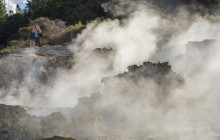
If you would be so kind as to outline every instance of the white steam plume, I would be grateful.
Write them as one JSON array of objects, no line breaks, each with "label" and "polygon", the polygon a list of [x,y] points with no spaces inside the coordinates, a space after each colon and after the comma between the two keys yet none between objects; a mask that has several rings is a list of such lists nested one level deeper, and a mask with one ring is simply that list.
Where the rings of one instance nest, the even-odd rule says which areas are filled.
[{"label": "white steam plume", "polygon": [[[91,95],[92,93],[99,92],[103,95],[103,99],[97,107],[97,110],[101,108],[110,112],[102,112],[98,115],[103,115],[107,124],[112,124],[107,130],[117,129],[120,134],[132,135],[137,136],[141,134],[151,135],[159,139],[166,139],[172,140],[181,139],[212,139],[217,140],[216,136],[219,134],[219,109],[218,111],[220,97],[218,93],[220,90],[218,84],[220,81],[220,66],[218,62],[220,54],[219,40],[210,45],[211,51],[201,53],[199,49],[190,54],[185,51],[185,45],[190,41],[201,41],[205,39],[218,39],[220,36],[220,26],[219,22],[211,22],[207,19],[197,20],[190,20],[179,17],[175,20],[162,18],[150,10],[142,6],[122,21],[116,20],[107,20],[100,23],[95,22],[89,25],[77,38],[72,45],[68,46],[75,52],[75,65],[72,70],[59,75],[53,88],[48,89],[44,96],[49,100],[41,106],[50,107],[73,107],[78,103],[78,98]],[[185,86],[175,89],[170,89],[170,94],[166,99],[167,103],[163,104],[157,101],[157,95],[160,91],[154,81],[143,80],[141,77],[137,83],[132,83],[128,80],[119,80],[118,83],[112,83],[116,86],[111,89],[103,88],[101,81],[102,77],[111,76],[124,71],[128,65],[139,64],[146,60],[159,61],[171,61],[174,71],[180,74],[185,80]],[[91,55],[95,48],[111,47],[115,52],[111,60],[114,68],[108,70],[105,69],[107,61],[103,61]],[[125,86],[128,93],[135,93],[142,96],[124,96],[120,95],[120,86]],[[177,136],[169,136],[162,138],[167,134],[171,133]],[[84,113],[81,109],[76,114]],[[181,57],[176,57],[180,55],[186,55]]]}]

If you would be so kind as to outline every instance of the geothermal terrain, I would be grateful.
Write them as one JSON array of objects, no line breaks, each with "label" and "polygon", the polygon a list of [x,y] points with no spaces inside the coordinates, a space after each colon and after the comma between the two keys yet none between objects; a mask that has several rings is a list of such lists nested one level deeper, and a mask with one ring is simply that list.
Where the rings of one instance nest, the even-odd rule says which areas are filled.
[{"label": "geothermal terrain", "polygon": [[169,15],[162,15],[142,2],[141,5],[117,7],[112,13],[118,18],[92,22],[70,43],[59,45],[45,45],[39,48],[24,47],[11,50],[1,50],[0,56],[0,140],[57,140],[62,139],[75,140],[220,140],[220,94],[220,66],[219,62],[220,58],[220,21],[218,15],[211,17],[189,17],[189,13],[183,9],[179,10],[174,18]]}]

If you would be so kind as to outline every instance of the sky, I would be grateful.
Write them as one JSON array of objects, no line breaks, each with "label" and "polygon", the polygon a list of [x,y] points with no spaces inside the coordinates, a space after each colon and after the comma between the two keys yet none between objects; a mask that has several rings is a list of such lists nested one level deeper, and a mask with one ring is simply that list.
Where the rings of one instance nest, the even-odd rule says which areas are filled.
[{"label": "sky", "polygon": [[8,13],[10,9],[11,10],[15,12],[16,6],[18,3],[20,5],[21,9],[25,8],[26,5],[24,4],[28,1],[26,0],[5,0],[6,4],[6,8]]}]

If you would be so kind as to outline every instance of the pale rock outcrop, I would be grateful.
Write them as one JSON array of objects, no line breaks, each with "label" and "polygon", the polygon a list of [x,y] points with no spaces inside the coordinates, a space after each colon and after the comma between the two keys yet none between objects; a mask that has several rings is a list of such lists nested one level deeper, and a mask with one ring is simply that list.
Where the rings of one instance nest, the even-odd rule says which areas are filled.
[{"label": "pale rock outcrop", "polygon": [[5,50],[0,52],[0,91],[1,89],[0,96],[2,98],[9,94],[13,96],[17,96],[20,94],[16,91],[22,90],[23,86],[30,93],[36,93],[41,90],[43,90],[45,86],[49,86],[53,84],[55,77],[56,79],[57,72],[67,70],[71,68],[74,64],[74,53],[69,50],[67,46],[56,45],[58,46],[44,46],[40,48],[21,48],[13,50]]}]

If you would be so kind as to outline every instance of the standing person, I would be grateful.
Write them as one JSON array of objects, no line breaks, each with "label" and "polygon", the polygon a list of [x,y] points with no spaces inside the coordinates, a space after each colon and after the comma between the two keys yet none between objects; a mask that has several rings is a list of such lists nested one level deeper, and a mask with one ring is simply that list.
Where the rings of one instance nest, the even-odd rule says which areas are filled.
[{"label": "standing person", "polygon": [[40,38],[41,37],[40,34],[42,34],[40,29],[39,29],[37,25],[35,25],[35,44],[39,47],[41,47]]},{"label": "standing person", "polygon": [[35,45],[35,29],[33,27],[29,34],[30,43],[30,47],[34,47]]}]

